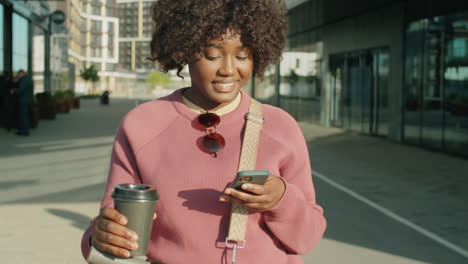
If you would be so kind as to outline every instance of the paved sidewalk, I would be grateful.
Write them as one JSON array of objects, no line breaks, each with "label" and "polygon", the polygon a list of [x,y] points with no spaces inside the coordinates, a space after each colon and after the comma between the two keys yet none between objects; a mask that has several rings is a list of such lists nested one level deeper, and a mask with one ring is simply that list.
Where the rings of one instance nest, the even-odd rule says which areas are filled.
[{"label": "paved sidewalk", "polygon": [[[324,207],[329,225],[325,237],[316,250],[304,257],[306,263],[409,263],[467,263],[468,259],[422,235],[418,244],[401,247],[395,243],[384,243],[387,239],[376,234],[369,235],[361,229],[370,226],[384,230],[399,230],[392,233],[415,232],[341,191],[325,180],[329,179],[376,203],[386,209],[463,249],[468,251],[468,211],[466,207],[468,200],[468,161],[447,155],[391,142],[384,139],[352,134],[336,129],[301,123],[305,136],[309,143],[318,203]],[[106,176],[113,137],[120,120],[136,104],[135,100],[111,99],[110,106],[100,106],[96,100],[82,100],[82,107],[67,114],[60,114],[55,121],[40,121],[39,128],[33,130],[30,137],[24,138],[0,129],[0,234],[0,252],[2,263],[11,264],[36,263],[59,264],[74,264],[83,263],[79,248],[82,233],[89,221],[97,212]],[[362,226],[350,225],[347,218],[368,209],[372,216],[362,215]],[[397,226],[390,229],[387,225]]]},{"label": "paved sidewalk", "polygon": [[[317,193],[318,203],[324,207],[328,222],[328,226],[324,240],[315,251],[310,254],[319,263],[415,263],[409,260],[422,261],[416,263],[468,263],[468,228],[466,224],[468,219],[468,160],[393,142],[380,138],[360,135],[333,128],[326,128],[312,124],[300,123],[301,127],[308,142]],[[348,219],[356,216],[360,212],[351,208],[342,208],[339,203],[347,204],[344,199],[356,201],[376,212],[372,219],[363,214],[359,223],[349,224]],[[344,193],[340,186],[362,198],[367,199],[389,215],[393,213],[402,218],[400,222],[346,193],[341,201],[331,198],[329,193],[333,191]],[[387,220],[405,228],[396,232],[415,233],[420,236],[418,243],[397,239],[405,234],[392,234],[390,224],[383,224],[384,220],[378,220],[379,215],[384,216]],[[363,248],[369,252],[360,254],[342,254],[340,250],[347,252],[350,246]],[[437,237],[431,239],[414,228],[407,228],[412,224]],[[388,259],[389,255],[406,257],[406,260]],[[465,257],[454,251],[452,245],[464,251]],[[366,226],[375,226],[374,233],[365,231]],[[395,236],[397,241],[389,244],[390,236]],[[328,254],[322,254],[331,248],[336,249]],[[335,242],[335,248],[329,244]],[[385,253],[377,256],[376,252]]]}]

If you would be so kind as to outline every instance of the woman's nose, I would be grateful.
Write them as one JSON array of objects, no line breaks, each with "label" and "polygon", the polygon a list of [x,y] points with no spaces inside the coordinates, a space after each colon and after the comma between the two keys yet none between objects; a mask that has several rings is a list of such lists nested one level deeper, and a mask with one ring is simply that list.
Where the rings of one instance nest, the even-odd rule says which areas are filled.
[{"label": "woman's nose", "polygon": [[222,60],[222,64],[219,70],[219,73],[224,76],[229,76],[234,75],[235,71],[235,64],[233,58],[229,57],[227,57]]}]

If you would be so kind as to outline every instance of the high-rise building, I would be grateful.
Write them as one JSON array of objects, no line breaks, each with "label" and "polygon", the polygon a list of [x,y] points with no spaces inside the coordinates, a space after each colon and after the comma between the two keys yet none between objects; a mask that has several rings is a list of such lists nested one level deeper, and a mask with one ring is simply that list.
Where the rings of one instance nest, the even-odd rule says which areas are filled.
[{"label": "high-rise building", "polygon": [[154,0],[117,0],[117,15],[119,19],[119,62],[118,67],[119,71],[136,72],[147,72],[154,69],[153,63],[145,59],[150,56],[150,51],[149,47],[151,38],[152,26],[152,21],[151,8]]},{"label": "high-rise building", "polygon": [[[96,87],[97,91],[108,89],[115,83],[115,72],[116,66],[119,60],[117,51],[119,47],[118,36],[118,19],[116,16],[116,7],[115,0],[67,0],[66,8],[67,20],[67,27],[69,31],[69,47],[68,51],[70,64],[75,65],[75,73],[79,76],[80,71],[84,65],[88,66],[93,65],[99,70],[100,81],[99,83],[100,87]],[[87,92],[90,86],[77,77],[76,80],[76,88],[78,92]]]}]

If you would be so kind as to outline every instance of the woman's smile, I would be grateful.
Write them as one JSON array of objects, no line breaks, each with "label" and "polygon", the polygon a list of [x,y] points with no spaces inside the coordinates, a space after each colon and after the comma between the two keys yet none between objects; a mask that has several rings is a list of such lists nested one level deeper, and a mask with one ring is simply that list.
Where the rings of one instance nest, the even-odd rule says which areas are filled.
[{"label": "woman's smile", "polygon": [[211,83],[213,84],[212,85],[215,90],[221,93],[227,93],[231,92],[235,90],[238,83],[237,81],[224,82],[220,82],[216,81]]}]

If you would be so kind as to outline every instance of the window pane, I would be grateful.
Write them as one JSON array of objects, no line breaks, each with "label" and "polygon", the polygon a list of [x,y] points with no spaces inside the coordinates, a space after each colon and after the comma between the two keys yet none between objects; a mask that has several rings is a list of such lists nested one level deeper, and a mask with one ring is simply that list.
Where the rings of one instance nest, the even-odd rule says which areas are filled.
[{"label": "window pane", "polygon": [[[445,71],[444,75],[445,95],[445,134],[445,145],[448,151],[468,156],[468,58],[466,33],[468,30],[468,12],[456,19],[449,17],[448,21],[453,21],[446,26],[453,33],[448,36],[446,51],[447,55],[445,58]],[[453,51],[452,55],[449,51]]]},{"label": "window pane", "polygon": [[[320,121],[321,103],[320,105],[322,74],[321,70],[322,56],[322,47],[323,43],[314,38],[316,32],[308,32],[292,38],[288,46],[288,50],[283,53],[283,58],[280,64],[280,89],[279,87],[280,106],[287,111],[298,120],[319,123]],[[270,79],[271,86],[276,83],[276,79]]]},{"label": "window pane", "polygon": [[32,39],[33,45],[32,44],[33,51],[32,68],[32,72],[33,70],[32,76],[34,83],[34,88],[35,92],[42,92],[44,89],[43,85],[44,75],[44,47],[45,43],[44,40],[45,36],[44,31],[40,28],[34,25],[33,30],[33,35]]},{"label": "window pane", "polygon": [[420,144],[422,109],[422,72],[423,56],[424,34],[424,23],[421,21],[410,23],[406,33],[406,48],[405,71],[406,69],[405,78],[405,100],[404,107],[405,111],[404,116],[404,133],[405,141],[412,143]]},{"label": "window pane", "polygon": [[3,5],[0,4],[0,72],[3,72],[4,68],[4,56],[3,58],[4,52],[4,38],[3,40],[4,32],[3,30],[4,26],[3,22],[4,20],[4,10]]},{"label": "window pane", "polygon": [[406,92],[405,113],[405,140],[430,147],[464,155],[468,155],[468,48],[466,36],[468,29],[468,12],[426,19],[411,23],[407,29],[405,88]]},{"label": "window pane", "polygon": [[27,20],[21,16],[14,13],[13,16],[13,48],[12,46],[13,52],[13,71],[15,72],[21,69],[28,70],[28,45],[29,47],[28,30],[29,26]]}]

